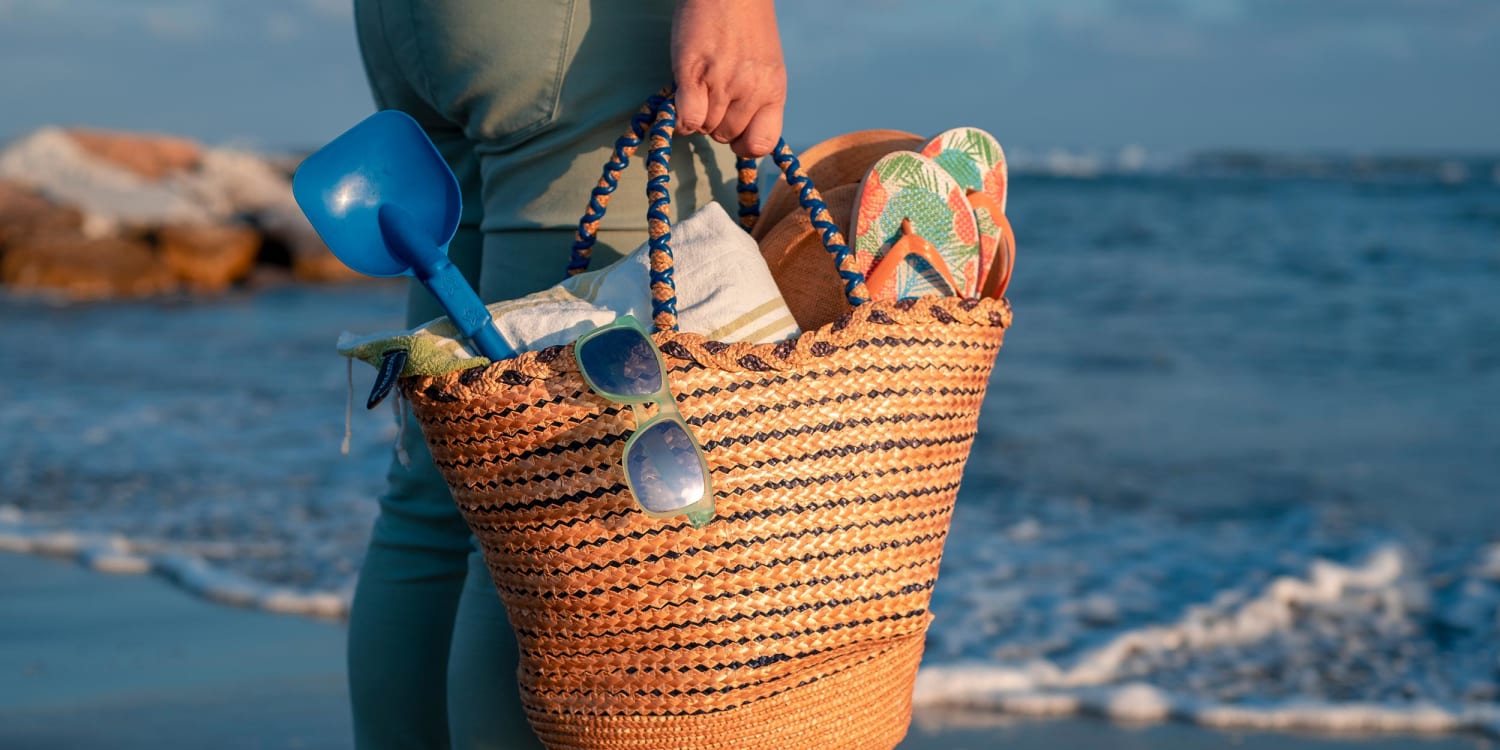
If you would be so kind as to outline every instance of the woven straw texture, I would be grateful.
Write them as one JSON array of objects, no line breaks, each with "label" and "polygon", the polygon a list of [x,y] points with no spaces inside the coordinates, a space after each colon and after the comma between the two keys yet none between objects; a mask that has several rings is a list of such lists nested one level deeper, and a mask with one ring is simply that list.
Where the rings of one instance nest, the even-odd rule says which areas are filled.
[{"label": "woven straw texture", "polygon": [[482,368],[402,383],[436,459],[481,547],[521,645],[521,693],[534,728],[549,748],[737,748],[891,748],[904,737],[910,716],[910,699],[944,542],[988,379],[1011,314],[1005,300],[925,298],[860,305],[833,323],[782,344],[722,344],[691,333],[657,332],[681,410],[704,445],[716,490],[717,519],[703,529],[643,515],[626,488],[619,454],[635,423],[632,412],[592,394],[578,374],[571,346],[552,348]]}]

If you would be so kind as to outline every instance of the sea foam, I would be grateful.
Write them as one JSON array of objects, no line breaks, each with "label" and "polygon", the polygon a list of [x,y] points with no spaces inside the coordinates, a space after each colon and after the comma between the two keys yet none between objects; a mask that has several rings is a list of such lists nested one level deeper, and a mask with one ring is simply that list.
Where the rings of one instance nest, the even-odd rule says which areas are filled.
[{"label": "sea foam", "polygon": [[[1500,590],[1493,566],[1498,545],[1468,547],[1462,554],[1436,553],[1380,533],[1331,529],[1313,513],[1297,513],[1250,523],[1203,524],[1150,513],[1118,514],[1078,500],[1035,504],[1020,536],[1015,521],[983,522],[981,513],[965,512],[955,525],[934,605],[936,620],[914,698],[918,705],[1028,716],[1093,715],[1133,722],[1173,719],[1219,728],[1349,732],[1480,732],[1500,736]],[[1205,579],[1223,582],[1199,589]]]}]

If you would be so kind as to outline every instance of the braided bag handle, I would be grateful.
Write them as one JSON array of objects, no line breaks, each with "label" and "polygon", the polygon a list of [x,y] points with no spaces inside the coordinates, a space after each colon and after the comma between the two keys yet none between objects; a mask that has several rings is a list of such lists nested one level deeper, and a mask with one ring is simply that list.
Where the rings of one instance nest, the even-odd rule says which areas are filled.
[{"label": "braided bag handle", "polygon": [[[649,138],[647,197],[650,203],[647,215],[650,252],[650,277],[654,326],[657,331],[677,331],[676,290],[673,275],[669,180],[671,141],[675,128],[675,87],[669,86],[651,98],[632,118],[627,132],[617,139],[611,159],[606,164],[575,234],[568,274],[573,276],[587,269],[598,230],[621,173],[637,151],[643,139]],[[859,306],[869,301],[864,277],[855,266],[853,253],[835,225],[825,203],[793,152],[782,138],[771,156],[789,184],[798,191],[800,205],[809,212],[814,227],[818,229],[825,249],[833,256],[850,306]],[[756,163],[751,159],[741,159],[737,160],[740,225],[748,231],[759,216]]]}]

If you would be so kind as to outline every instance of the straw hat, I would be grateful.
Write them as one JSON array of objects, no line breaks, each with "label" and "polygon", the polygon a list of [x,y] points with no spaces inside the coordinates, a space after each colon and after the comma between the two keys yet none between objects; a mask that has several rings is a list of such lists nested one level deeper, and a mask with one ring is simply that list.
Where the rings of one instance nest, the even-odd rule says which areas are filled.
[{"label": "straw hat", "polygon": [[[927,140],[914,134],[897,130],[874,129],[851,132],[825,140],[802,152],[798,158],[813,183],[826,198],[830,189],[860,182],[873,164],[883,156],[896,151],[920,149]],[[783,180],[778,180],[769,192],[752,236],[760,242],[790,213],[798,212],[797,193]],[[846,218],[848,211],[837,215]]]},{"label": "straw hat", "polygon": [[[842,283],[832,256],[827,251],[807,212],[798,209],[788,213],[770,229],[760,241],[761,252],[799,327],[805,331],[811,331],[835,320],[849,309]],[[834,222],[847,238],[859,186],[857,182],[820,191]]]}]

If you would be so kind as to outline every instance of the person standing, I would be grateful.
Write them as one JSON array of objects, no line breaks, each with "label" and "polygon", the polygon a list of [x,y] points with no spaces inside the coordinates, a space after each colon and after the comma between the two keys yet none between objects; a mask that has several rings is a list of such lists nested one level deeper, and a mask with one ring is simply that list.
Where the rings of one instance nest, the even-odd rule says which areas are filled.
[{"label": "person standing", "polygon": [[[713,199],[734,207],[735,155],[760,158],[771,151],[781,134],[786,78],[773,0],[354,0],[356,32],[369,85],[378,108],[403,110],[421,125],[458,178],[465,206],[449,255],[486,302],[523,296],[560,282],[569,259],[574,229],[615,141],[643,101],[669,81],[676,80],[678,126],[672,161],[672,212],[682,218]],[[349,680],[357,749],[397,748],[540,748],[520,706],[516,676],[519,654],[509,622],[481,557],[413,421],[403,432],[409,463],[393,462],[351,609],[348,646]],[[594,249],[595,268],[613,262],[646,240],[645,170],[636,168],[623,174]],[[421,284],[412,284],[406,323],[415,326],[444,314]]]}]

